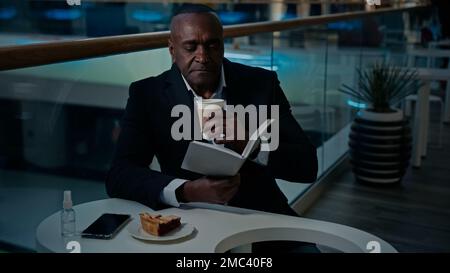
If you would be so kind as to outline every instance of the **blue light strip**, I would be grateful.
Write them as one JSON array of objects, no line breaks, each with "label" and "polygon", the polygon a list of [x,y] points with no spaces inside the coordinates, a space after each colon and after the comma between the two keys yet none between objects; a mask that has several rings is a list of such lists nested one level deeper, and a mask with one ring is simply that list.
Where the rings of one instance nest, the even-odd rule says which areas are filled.
[{"label": "blue light strip", "polygon": [[60,21],[73,20],[77,19],[81,17],[81,12],[78,10],[72,9],[68,10],[64,9],[53,9],[45,12],[45,17],[49,19],[56,20]]},{"label": "blue light strip", "polygon": [[350,99],[348,99],[347,102],[348,105],[355,108],[361,109],[365,109],[367,107],[365,103],[360,103],[353,101]]}]

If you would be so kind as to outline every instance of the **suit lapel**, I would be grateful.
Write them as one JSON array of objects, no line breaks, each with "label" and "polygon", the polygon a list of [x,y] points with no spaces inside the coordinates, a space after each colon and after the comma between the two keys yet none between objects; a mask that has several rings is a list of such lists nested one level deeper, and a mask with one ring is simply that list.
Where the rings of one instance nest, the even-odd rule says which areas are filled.
[{"label": "suit lapel", "polygon": [[185,84],[182,78],[181,73],[177,66],[173,64],[168,76],[167,81],[168,85],[166,89],[166,94],[169,99],[170,107],[180,104],[186,105],[190,108],[192,113],[194,108],[194,104],[193,100],[192,95],[187,89]]},{"label": "suit lapel", "polygon": [[[176,64],[173,64],[171,69],[167,78],[167,86],[165,92],[169,102],[169,113],[177,105],[187,105],[190,111],[191,129],[191,139],[194,139],[194,129],[197,127],[194,127],[194,110],[195,112],[193,94],[187,88],[182,78],[181,73]],[[174,122],[179,118],[172,118],[170,122]],[[186,145],[191,141],[181,141]]]},{"label": "suit lapel", "polygon": [[225,98],[227,102],[228,105],[235,105],[238,101],[237,95],[239,94],[236,83],[237,81],[237,75],[236,75],[234,70],[233,70],[231,62],[224,58],[223,63],[224,70],[226,85],[224,92],[225,90]]}]

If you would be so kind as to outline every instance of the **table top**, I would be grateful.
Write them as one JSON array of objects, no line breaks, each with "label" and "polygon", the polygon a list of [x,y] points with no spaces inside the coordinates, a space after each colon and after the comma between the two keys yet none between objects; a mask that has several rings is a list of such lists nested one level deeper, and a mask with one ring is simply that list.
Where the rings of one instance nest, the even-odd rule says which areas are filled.
[{"label": "table top", "polygon": [[429,48],[427,49],[414,49],[407,52],[409,56],[426,57],[443,58],[450,57],[450,50],[445,49]]},{"label": "table top", "polygon": [[[432,80],[441,81],[446,81],[450,80],[450,67],[448,68],[414,68],[414,69],[417,73],[417,77],[419,80],[428,81],[434,81]],[[411,69],[410,67],[401,67],[401,66],[397,68],[408,70],[412,70]]]},{"label": "table top", "polygon": [[[200,203],[191,203],[178,208],[169,208],[157,212],[162,215],[173,214],[180,216],[183,222],[187,222],[195,226],[195,230],[193,234],[185,238],[167,242],[158,243],[134,239],[129,233],[126,227],[119,232],[113,240],[88,239],[77,236],[67,240],[60,235],[60,212],[56,213],[43,220],[38,227],[36,233],[37,250],[41,252],[70,252],[65,248],[68,242],[74,240],[79,241],[82,253],[93,252],[133,252],[166,253],[174,252],[183,253],[201,253],[224,252],[236,247],[260,241],[279,240],[301,241],[321,244],[345,252],[370,252],[370,246],[374,244],[378,245],[381,252],[397,252],[394,248],[382,239],[363,231],[347,226],[305,218],[288,216],[225,206]],[[139,212],[153,212],[150,208],[136,202],[120,199],[104,199],[75,206],[77,230],[81,230],[85,228],[103,213],[122,213],[131,214],[133,218],[138,219]]]},{"label": "table top", "polygon": [[450,45],[450,39],[443,39],[445,40],[435,41],[429,42],[429,45],[432,47],[442,46],[446,46]]},{"label": "table top", "polygon": [[418,68],[417,70],[418,74],[418,78],[422,80],[450,80],[450,69],[429,68]]}]

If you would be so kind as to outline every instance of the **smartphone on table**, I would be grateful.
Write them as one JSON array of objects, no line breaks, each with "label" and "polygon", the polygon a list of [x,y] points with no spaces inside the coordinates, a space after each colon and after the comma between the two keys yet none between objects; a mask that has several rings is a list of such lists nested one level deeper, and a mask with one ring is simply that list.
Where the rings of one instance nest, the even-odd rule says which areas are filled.
[{"label": "smartphone on table", "polygon": [[131,219],[131,215],[127,214],[118,214],[106,213],[103,214],[84,230],[82,231],[81,235],[83,238],[106,239],[112,239]]}]

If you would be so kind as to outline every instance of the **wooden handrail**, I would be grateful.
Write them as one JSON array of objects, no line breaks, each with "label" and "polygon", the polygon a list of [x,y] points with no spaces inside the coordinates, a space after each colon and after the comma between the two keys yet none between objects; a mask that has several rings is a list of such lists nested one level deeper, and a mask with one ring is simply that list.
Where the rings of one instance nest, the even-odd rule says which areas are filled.
[{"label": "wooden handrail", "polygon": [[[77,40],[53,42],[25,45],[0,47],[0,71],[55,63],[120,54],[153,49],[166,47],[169,34],[169,31],[124,35],[95,38]],[[384,8],[371,11],[363,11],[325,15],[279,21],[272,21],[242,24],[229,26],[224,27],[224,38],[235,37],[271,32],[288,30],[301,27],[328,23],[330,22],[354,19],[365,16],[371,16],[389,12],[400,11],[424,7],[423,4],[411,7],[393,8]]]}]

